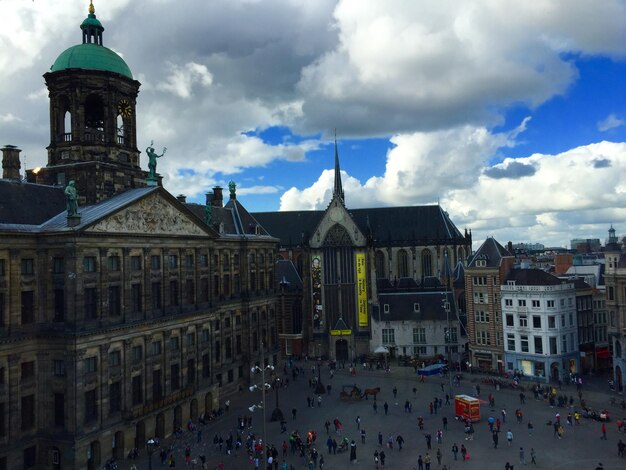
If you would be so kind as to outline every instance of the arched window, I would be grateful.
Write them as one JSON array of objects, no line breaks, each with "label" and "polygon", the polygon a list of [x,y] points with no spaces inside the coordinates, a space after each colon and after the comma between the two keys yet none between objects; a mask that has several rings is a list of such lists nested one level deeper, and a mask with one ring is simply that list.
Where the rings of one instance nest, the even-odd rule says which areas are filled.
[{"label": "arched window", "polygon": [[421,255],[422,263],[422,277],[432,276],[432,258],[431,251],[425,248],[422,252],[422,257]]},{"label": "arched window", "polygon": [[408,277],[408,257],[407,252],[403,249],[398,251],[397,260],[398,268],[398,277]]},{"label": "arched window", "polygon": [[387,272],[385,258],[383,251],[377,250],[375,254],[375,264],[376,278],[387,278]]}]

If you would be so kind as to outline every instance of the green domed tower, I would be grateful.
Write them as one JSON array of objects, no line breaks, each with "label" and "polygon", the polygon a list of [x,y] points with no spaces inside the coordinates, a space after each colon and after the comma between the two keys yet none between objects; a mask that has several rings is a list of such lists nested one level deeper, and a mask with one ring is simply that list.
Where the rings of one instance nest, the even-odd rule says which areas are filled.
[{"label": "green domed tower", "polygon": [[71,47],[61,53],[44,76],[50,99],[50,143],[48,147],[48,165],[40,170],[29,170],[27,174],[28,180],[39,183],[65,186],[69,181],[74,178],[82,204],[93,204],[129,188],[145,186],[147,173],[140,169],[136,133],[136,100],[140,85],[123,59],[117,53],[103,45],[103,26],[96,16],[94,5],[90,3],[88,16],[80,26],[82,33],[82,43]]}]

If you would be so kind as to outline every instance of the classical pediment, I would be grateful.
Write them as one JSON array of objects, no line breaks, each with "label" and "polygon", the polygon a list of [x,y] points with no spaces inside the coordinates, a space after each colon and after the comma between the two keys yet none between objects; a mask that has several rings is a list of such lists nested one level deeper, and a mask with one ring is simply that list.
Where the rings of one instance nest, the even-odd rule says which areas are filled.
[{"label": "classical pediment", "polygon": [[137,201],[131,205],[112,214],[97,222],[86,230],[87,232],[128,233],[136,234],[141,233],[159,235],[185,235],[200,236],[207,235],[207,232],[186,214],[173,205],[161,195],[156,193]]}]

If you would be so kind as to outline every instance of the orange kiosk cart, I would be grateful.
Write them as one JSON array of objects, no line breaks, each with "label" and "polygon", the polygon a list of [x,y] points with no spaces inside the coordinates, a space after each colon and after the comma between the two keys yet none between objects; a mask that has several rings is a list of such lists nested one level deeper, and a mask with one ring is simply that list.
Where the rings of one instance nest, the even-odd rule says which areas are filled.
[{"label": "orange kiosk cart", "polygon": [[456,416],[463,420],[468,420],[472,422],[476,422],[480,420],[480,403],[478,399],[467,395],[455,395],[455,412]]}]

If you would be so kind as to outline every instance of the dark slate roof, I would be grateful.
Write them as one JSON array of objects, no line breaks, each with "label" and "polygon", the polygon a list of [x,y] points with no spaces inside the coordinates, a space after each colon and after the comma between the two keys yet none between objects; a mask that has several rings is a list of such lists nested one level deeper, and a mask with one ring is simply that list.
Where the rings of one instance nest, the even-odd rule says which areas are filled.
[{"label": "dark slate roof", "polygon": [[501,259],[504,257],[512,257],[513,255],[492,237],[488,237],[471,258],[468,263],[468,267],[476,267],[476,260],[486,260],[486,267],[496,268],[500,266]]},{"label": "dark slate roof", "polygon": [[303,286],[302,280],[295,266],[291,260],[277,260],[276,273],[277,283],[284,286],[287,291],[302,290]]},{"label": "dark slate roof", "polygon": [[[67,214],[65,210],[65,197],[63,194],[63,210],[44,222],[36,225],[12,224],[8,224],[0,223],[0,231],[23,232],[41,233],[44,232],[71,232],[80,231],[116,212],[155,192],[160,192],[162,196],[170,200],[173,204],[177,204],[177,200],[169,193],[161,187],[156,186],[131,189],[113,196],[103,201],[93,205],[85,206],[79,206],[80,223],[70,228],[67,222]],[[187,212],[191,219],[195,221],[199,226],[205,229],[208,235],[217,235],[190,211],[182,206],[181,210]]]},{"label": "dark slate roof", "polygon": [[37,184],[0,179],[0,224],[35,225],[39,225],[54,216],[66,210],[66,199],[62,188]]},{"label": "dark slate roof", "polygon": [[[408,244],[428,244],[432,242],[444,242],[455,241],[459,243],[465,243],[465,238],[451,221],[447,213],[438,205],[418,206],[352,209],[348,211],[358,228],[370,239],[373,246],[404,246]],[[307,243],[326,211],[319,211],[292,211],[252,213],[258,222],[272,235],[280,239],[283,246],[301,246]]]},{"label": "dark slate roof", "polygon": [[[394,293],[379,293],[379,297],[380,321],[408,321],[431,320],[446,320],[447,315],[443,305],[444,298],[452,307],[454,300],[452,294],[444,290],[437,290],[433,291],[400,292]],[[383,305],[389,304],[389,314],[383,313]],[[372,317],[376,322],[379,318],[379,312],[375,310]],[[455,321],[456,319],[454,311],[450,311],[450,320]],[[414,312],[414,304],[419,303],[419,312]]]},{"label": "dark slate roof", "polygon": [[506,282],[514,280],[516,285],[525,286],[554,285],[559,285],[565,282],[555,276],[540,269],[532,268],[528,269],[511,269],[507,275]]},{"label": "dark slate roof", "polygon": [[[267,237],[271,236],[247,210],[237,199],[230,199],[226,205],[222,207],[218,206],[212,206],[212,217],[211,224],[214,229],[219,232],[220,224],[223,224],[223,231],[222,235],[231,235],[252,237],[256,236]],[[187,208],[203,221],[205,220],[205,205],[194,203],[186,203]],[[258,225],[260,232],[255,231]]]}]

